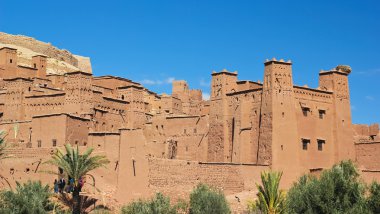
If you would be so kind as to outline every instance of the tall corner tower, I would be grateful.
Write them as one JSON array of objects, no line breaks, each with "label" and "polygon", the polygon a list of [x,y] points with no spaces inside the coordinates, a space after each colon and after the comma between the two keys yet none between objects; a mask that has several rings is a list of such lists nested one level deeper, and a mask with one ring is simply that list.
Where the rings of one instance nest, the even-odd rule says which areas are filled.
[{"label": "tall corner tower", "polygon": [[295,106],[295,101],[293,89],[292,70],[292,65],[291,61],[286,62],[283,60],[272,59],[265,62],[263,91],[262,92],[262,99],[260,121],[259,146],[258,159],[258,164],[267,164],[271,165],[272,169],[278,171],[284,171],[284,176],[283,183],[287,183],[291,181],[293,177],[298,177],[299,172],[299,154],[298,156],[299,144]]},{"label": "tall corner tower", "polygon": [[333,92],[333,110],[334,120],[333,131],[335,148],[335,161],[336,163],[342,160],[352,159],[353,160],[355,159],[355,155],[354,140],[352,126],[350,99],[349,86],[348,77],[352,69],[348,66],[337,66],[336,68],[329,71],[321,72],[319,75],[319,86],[322,88]]},{"label": "tall corner tower", "polygon": [[207,160],[211,162],[227,162],[231,160],[230,154],[231,146],[229,142],[228,127],[228,107],[227,94],[236,90],[237,72],[229,72],[226,70],[219,72],[213,72],[212,75],[211,91],[210,104],[210,123],[208,138],[208,145]]}]

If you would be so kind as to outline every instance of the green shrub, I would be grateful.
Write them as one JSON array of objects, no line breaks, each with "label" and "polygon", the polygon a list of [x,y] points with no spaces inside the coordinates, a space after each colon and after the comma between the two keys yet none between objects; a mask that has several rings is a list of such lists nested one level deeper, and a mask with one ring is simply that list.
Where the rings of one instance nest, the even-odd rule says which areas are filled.
[{"label": "green shrub", "polygon": [[359,175],[355,166],[351,161],[344,161],[339,164],[332,167],[332,169],[323,171],[319,179],[312,176],[302,176],[299,180],[289,191],[287,195],[287,205],[289,213],[366,213],[370,213],[366,205],[366,200],[364,196],[365,190],[365,186],[359,179]]},{"label": "green shrub", "polygon": [[41,182],[31,181],[22,184],[18,183],[15,191],[8,190],[0,193],[0,213],[26,214],[31,213],[36,214],[40,214],[47,213],[54,209],[54,205],[49,199],[51,193],[48,185],[42,186]]},{"label": "green shrub", "polygon": [[369,190],[369,195],[367,200],[367,204],[370,211],[374,213],[380,213],[380,184],[376,183],[378,182],[374,182],[370,185]]},{"label": "green shrub", "polygon": [[210,188],[210,187],[204,184],[199,184],[192,192],[190,195],[190,214],[227,214],[231,213],[229,206],[224,195],[222,191],[214,188]]},{"label": "green shrub", "polygon": [[162,193],[157,193],[154,198],[153,198],[149,200],[140,200],[133,202],[122,208],[122,213],[125,214],[177,214],[177,206],[171,206],[170,203],[170,199],[169,197],[165,197]]}]

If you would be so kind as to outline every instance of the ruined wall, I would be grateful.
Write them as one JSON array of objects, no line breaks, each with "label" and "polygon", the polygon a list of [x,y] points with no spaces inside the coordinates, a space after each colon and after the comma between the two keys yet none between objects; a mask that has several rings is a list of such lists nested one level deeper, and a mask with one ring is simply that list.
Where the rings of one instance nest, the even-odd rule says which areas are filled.
[{"label": "ruined wall", "polygon": [[27,48],[35,52],[37,52],[48,56],[54,58],[64,61],[72,65],[77,67],[78,65],[78,61],[69,51],[65,50],[61,50],[53,46],[49,43],[42,42],[35,39],[34,38],[21,35],[13,35],[0,32],[0,43],[11,44]]},{"label": "ruined wall", "polygon": [[201,164],[197,162],[188,161],[157,159],[149,159],[149,184],[151,189],[162,192],[170,196],[174,199],[183,198],[187,197],[194,187],[199,183],[205,183],[222,189],[227,194],[231,194],[247,190],[254,189],[254,183],[259,181],[260,172],[269,168],[265,166],[241,165],[225,164],[221,163],[207,164]]},{"label": "ruined wall", "polygon": [[362,168],[370,170],[379,170],[380,172],[380,142],[374,142],[372,143],[357,143],[355,144],[356,156],[356,160],[360,168]]}]

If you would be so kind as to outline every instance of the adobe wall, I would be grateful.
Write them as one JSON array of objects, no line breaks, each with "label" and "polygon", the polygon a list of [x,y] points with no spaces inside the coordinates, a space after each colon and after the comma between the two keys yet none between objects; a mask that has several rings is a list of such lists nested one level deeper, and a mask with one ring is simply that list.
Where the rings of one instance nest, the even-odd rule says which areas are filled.
[{"label": "adobe wall", "polygon": [[362,168],[369,170],[380,170],[380,142],[373,142],[371,143],[357,143],[355,144],[356,156],[356,160],[358,164],[359,167]]},{"label": "adobe wall", "polygon": [[17,148],[12,148],[8,150],[9,154],[13,156],[13,158],[5,159],[1,161],[0,168],[0,175],[5,177],[6,180],[0,178],[0,189],[9,188],[6,179],[8,181],[12,188],[15,188],[17,182],[23,183],[29,180],[40,180],[42,183],[51,185],[52,187],[55,175],[41,172],[44,171],[59,171],[48,165],[43,164],[43,162],[47,161],[51,156],[54,150],[47,148],[43,149],[39,148]]},{"label": "adobe wall", "polygon": [[232,145],[231,153],[230,157],[232,162],[237,163],[257,163],[258,149],[258,142],[259,134],[258,136],[261,102],[261,90],[247,90],[228,94],[229,112],[230,117],[228,119],[228,128],[230,137],[229,140],[229,144]]},{"label": "adobe wall", "polygon": [[66,134],[67,136],[66,129],[66,115],[60,114],[56,115],[49,115],[38,117],[33,118],[32,122],[31,133],[31,141],[33,149],[38,147],[38,142],[41,142],[41,147],[45,148],[49,148],[53,147],[53,140],[55,140],[58,146],[63,146],[66,142]]},{"label": "adobe wall", "polygon": [[379,182],[380,180],[380,170],[362,170],[361,173],[361,177],[367,184],[371,184],[374,180],[375,181]]},{"label": "adobe wall", "polygon": [[37,95],[27,96],[25,98],[25,117],[26,119],[30,119],[35,115],[51,114],[55,114],[63,112],[64,110],[65,93],[56,93],[54,94]]},{"label": "adobe wall", "polygon": [[26,147],[26,144],[29,143],[30,139],[30,128],[32,125],[31,121],[19,121],[17,122],[12,122],[8,123],[6,122],[0,123],[0,130],[4,131],[5,133],[5,138],[8,143],[16,143],[21,147]]},{"label": "adobe wall", "polygon": [[166,118],[166,123],[165,130],[167,139],[175,142],[175,159],[190,160],[207,161],[207,148],[208,120],[208,116],[170,116]]},{"label": "adobe wall", "polygon": [[[297,127],[299,136],[297,141],[299,150],[300,163],[302,170],[309,171],[310,169],[323,168],[328,168],[332,166],[335,160],[334,156],[336,151],[335,143],[336,143],[332,127],[334,126],[335,119],[334,112],[334,107],[332,103],[332,97],[331,93],[325,92],[321,92],[306,88],[294,87],[295,98],[295,109],[297,121]],[[307,146],[307,150],[302,150],[302,139],[309,139],[310,142]],[[318,150],[318,145],[317,140],[324,140],[325,142],[322,146],[322,151]],[[304,115],[303,108],[308,108],[306,115]],[[324,111],[325,113],[320,117],[319,111]]]},{"label": "adobe wall", "polygon": [[146,150],[145,146],[146,140],[142,130],[140,129],[120,129],[120,157],[119,162],[117,184],[117,188],[116,197],[119,202],[124,203],[141,198],[147,197],[151,196],[151,191],[149,190],[148,175],[148,162]]},{"label": "adobe wall", "polygon": [[264,170],[269,170],[269,166],[237,165],[225,163],[201,163],[194,161],[174,160],[150,158],[149,161],[149,182],[150,188],[156,192],[158,191],[168,195],[175,200],[179,198],[186,198],[188,195],[198,183],[205,183],[222,189],[227,194],[232,194],[240,192],[244,190],[250,190],[255,189],[255,182],[260,183],[260,173]]}]

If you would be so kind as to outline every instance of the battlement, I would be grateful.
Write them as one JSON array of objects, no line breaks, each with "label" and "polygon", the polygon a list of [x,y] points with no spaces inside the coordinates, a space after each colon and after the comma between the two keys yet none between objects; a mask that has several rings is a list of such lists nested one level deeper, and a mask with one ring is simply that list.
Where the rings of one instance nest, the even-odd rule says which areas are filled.
[{"label": "battlement", "polygon": [[213,71],[212,72],[212,76],[215,76],[223,74],[235,76],[239,75],[238,74],[238,73],[237,71],[231,72],[226,69],[223,69],[223,70],[219,72]]},{"label": "battlement", "polygon": [[292,61],[290,60],[286,61],[283,59],[278,60],[275,58],[270,59],[272,60],[267,59],[265,60],[264,65],[275,64],[283,64],[292,65]]}]

